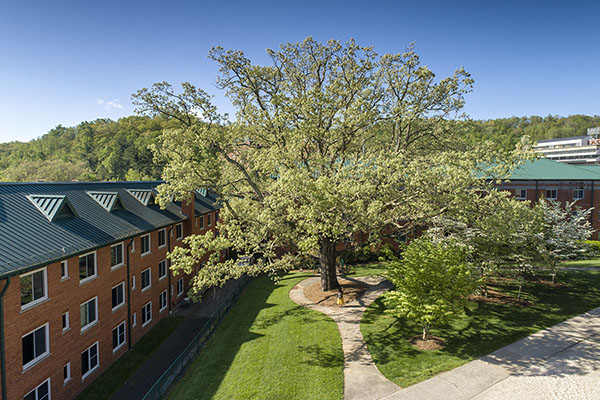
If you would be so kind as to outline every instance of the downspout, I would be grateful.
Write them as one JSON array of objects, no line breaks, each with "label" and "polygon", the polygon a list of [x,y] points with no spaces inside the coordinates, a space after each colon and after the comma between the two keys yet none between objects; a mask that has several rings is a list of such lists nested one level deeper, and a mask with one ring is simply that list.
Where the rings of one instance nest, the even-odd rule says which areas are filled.
[{"label": "downspout", "polygon": [[[171,269],[170,271],[171,262],[169,258],[167,258],[167,262],[168,282],[168,289],[169,297],[168,299],[169,315],[172,311],[172,298],[173,292],[172,294],[171,277]],[[172,224],[168,229],[167,234],[167,253],[170,253],[171,249],[171,235],[173,228]]]},{"label": "downspout", "polygon": [[7,400],[6,371],[5,343],[4,322],[4,306],[3,299],[6,292],[10,283],[10,276],[6,279],[6,283],[5,285],[0,293],[0,347],[1,369],[1,375],[2,397],[3,400]]},{"label": "downspout", "polygon": [[131,287],[130,264],[130,248],[135,238],[132,238],[128,244],[126,248],[127,257],[126,261],[127,283],[127,315],[128,335],[129,333],[128,342],[128,349],[131,350],[132,346],[131,314],[131,290],[130,285]]}]

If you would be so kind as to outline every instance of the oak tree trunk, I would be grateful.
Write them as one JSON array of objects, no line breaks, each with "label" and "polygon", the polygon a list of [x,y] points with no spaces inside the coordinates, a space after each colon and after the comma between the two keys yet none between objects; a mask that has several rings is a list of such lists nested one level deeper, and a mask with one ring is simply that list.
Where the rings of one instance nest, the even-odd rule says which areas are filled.
[{"label": "oak tree trunk", "polygon": [[321,287],[323,291],[334,290],[340,288],[336,274],[336,254],[335,243],[327,239],[322,239],[320,245],[319,253],[320,269]]}]

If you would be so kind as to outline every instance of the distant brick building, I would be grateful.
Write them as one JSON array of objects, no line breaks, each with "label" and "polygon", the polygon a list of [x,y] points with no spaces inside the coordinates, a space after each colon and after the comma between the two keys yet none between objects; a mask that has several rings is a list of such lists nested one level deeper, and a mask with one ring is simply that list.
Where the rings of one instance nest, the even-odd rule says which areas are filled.
[{"label": "distant brick building", "polygon": [[191,277],[173,275],[165,258],[168,251],[181,244],[183,238],[191,234],[214,230],[218,215],[214,197],[205,192],[196,192],[194,200],[181,204],[175,202],[162,211],[154,202],[155,187],[162,182],[99,182],[95,183],[18,183],[0,184],[0,339],[2,399],[47,399],[71,399],[123,354],[161,319],[169,314],[185,296]]},{"label": "distant brick building", "polygon": [[590,222],[595,231],[592,238],[598,241],[598,233],[600,229],[600,165],[570,165],[543,158],[532,162],[526,162],[514,171],[510,177],[510,181],[499,185],[500,189],[507,190],[518,200],[534,202],[541,197],[558,201],[563,203],[576,201],[575,205],[581,208],[593,208],[590,218]]}]

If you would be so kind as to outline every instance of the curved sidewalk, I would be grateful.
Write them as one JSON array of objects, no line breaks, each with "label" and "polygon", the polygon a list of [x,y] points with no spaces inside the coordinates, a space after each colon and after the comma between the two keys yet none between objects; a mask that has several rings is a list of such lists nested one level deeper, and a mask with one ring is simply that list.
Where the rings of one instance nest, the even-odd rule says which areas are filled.
[{"label": "curved sidewalk", "polygon": [[290,298],[297,303],[328,315],[337,323],[342,339],[344,355],[344,399],[419,400],[503,400],[507,399],[566,400],[600,400],[600,307],[524,338],[483,357],[404,389],[386,379],[375,366],[360,332],[360,319],[367,306],[391,286],[380,278],[367,277],[355,279],[372,286],[362,297],[341,308],[324,307],[311,302],[304,296],[303,289],[320,280],[317,276],[302,281],[290,291]]},{"label": "curved sidewalk", "polygon": [[360,331],[360,321],[363,313],[372,302],[392,285],[388,282],[376,277],[347,278],[351,280],[356,280],[367,284],[371,287],[358,299],[348,303],[343,308],[321,306],[313,303],[305,297],[303,289],[319,281],[319,277],[312,277],[301,282],[292,289],[289,294],[291,299],[298,304],[321,312],[332,318],[337,324],[341,335],[344,354],[344,400],[358,399],[362,400],[379,399],[398,391],[400,387],[387,379],[379,372],[372,359]]}]

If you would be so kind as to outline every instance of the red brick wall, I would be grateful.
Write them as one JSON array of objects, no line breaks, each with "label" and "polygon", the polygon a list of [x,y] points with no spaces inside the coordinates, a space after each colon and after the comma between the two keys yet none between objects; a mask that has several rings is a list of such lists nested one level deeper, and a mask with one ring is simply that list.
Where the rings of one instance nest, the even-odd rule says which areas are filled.
[{"label": "red brick wall", "polygon": [[[78,266],[80,257],[68,258],[69,279],[61,280],[59,262],[47,266],[48,300],[21,312],[20,297],[20,277],[13,277],[4,298],[7,372],[7,394],[10,399],[20,398],[50,377],[52,398],[59,399],[71,399],[96,378],[115,360],[128,350],[127,343],[113,354],[112,347],[112,330],[123,321],[127,321],[127,294],[125,290],[125,304],[112,311],[111,289],[120,282],[127,281],[126,259],[130,240],[123,242],[124,252],[124,264],[112,270],[110,264],[110,245],[96,250],[97,277],[80,285]],[[159,294],[164,290],[168,290],[168,277],[159,280],[158,263],[166,257],[167,246],[158,249],[158,229],[151,232],[151,253],[141,256],[141,236],[135,237],[135,252],[129,252],[131,276],[135,276],[136,288],[131,290],[131,312],[136,314],[137,323],[126,336],[134,344],[162,318],[169,314],[168,309],[159,311]],[[24,371],[22,367],[22,336],[46,323],[49,323],[49,337],[50,355]],[[80,305],[95,296],[98,296],[98,322],[82,333],[80,327]],[[81,376],[81,353],[97,341],[99,342],[99,367],[82,381]],[[152,321],[142,328],[142,306],[152,300]],[[151,286],[142,292],[141,271],[151,267]],[[63,367],[67,362],[71,362],[71,381],[63,385]],[[62,333],[62,313],[70,312],[70,329]],[[171,297],[173,308],[183,297],[176,294],[177,277],[172,279],[174,291]],[[175,239],[175,230],[173,225],[171,241],[171,248],[182,242]],[[191,279],[186,276],[186,284]],[[188,223],[188,232],[192,229]]]},{"label": "red brick wall", "polygon": [[592,197],[592,183],[589,181],[538,181],[537,186],[537,199],[536,198],[536,185],[535,181],[515,181],[502,184],[500,188],[508,191],[514,196],[517,190],[522,189],[527,189],[527,201],[532,203],[538,199],[546,196],[546,189],[557,189],[557,200],[563,204],[573,201],[573,191],[576,189],[584,189],[584,198],[576,201],[575,205],[582,208],[588,208],[593,207],[591,222],[592,226],[595,230],[592,236],[592,240],[598,240],[598,232],[600,228],[600,182],[594,182],[593,193]]}]

